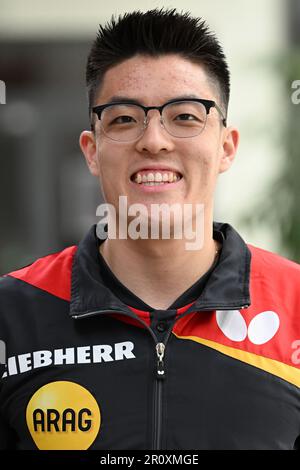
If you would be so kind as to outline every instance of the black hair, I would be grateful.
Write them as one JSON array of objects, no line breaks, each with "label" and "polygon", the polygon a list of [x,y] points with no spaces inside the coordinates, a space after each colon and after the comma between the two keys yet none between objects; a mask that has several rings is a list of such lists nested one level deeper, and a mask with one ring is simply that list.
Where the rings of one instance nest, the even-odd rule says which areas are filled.
[{"label": "black hair", "polygon": [[90,116],[96,94],[103,79],[105,72],[112,67],[138,54],[156,57],[166,54],[176,54],[195,63],[202,65],[211,79],[217,83],[220,94],[221,104],[226,116],[230,91],[230,74],[223,50],[215,35],[210,31],[208,26],[202,18],[192,17],[189,12],[179,13],[174,9],[156,9],[144,12],[136,11],[120,15],[117,19],[113,16],[104,26],[100,25],[96,39],[93,43],[88,57],[86,71],[86,81],[88,93],[89,111]]}]

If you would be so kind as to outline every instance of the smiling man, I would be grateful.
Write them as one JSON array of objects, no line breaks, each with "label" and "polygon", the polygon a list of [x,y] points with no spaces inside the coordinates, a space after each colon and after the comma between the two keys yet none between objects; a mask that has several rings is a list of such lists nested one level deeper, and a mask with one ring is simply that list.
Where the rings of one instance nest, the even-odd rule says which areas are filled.
[{"label": "smiling man", "polygon": [[[277,255],[245,243],[233,227],[213,220],[214,194],[218,176],[230,168],[236,153],[239,137],[237,129],[227,123],[229,92],[229,71],[222,48],[203,20],[170,9],[126,14],[100,28],[89,55],[87,66],[87,80],[91,129],[81,132],[80,144],[90,171],[99,181],[105,202],[113,209],[104,240],[95,224],[78,245],[40,259],[29,266],[6,275],[0,281],[0,339],[6,343],[7,357],[0,388],[0,447],[22,449],[292,449],[298,447],[300,432],[300,353],[299,292],[300,270],[298,265]],[[140,222],[146,236],[131,236],[130,226],[137,207],[143,213]],[[164,237],[161,231],[167,212],[151,213],[156,207],[175,208],[169,223],[169,237]],[[188,233],[201,230],[201,248],[187,249]],[[123,225],[127,224],[121,236],[109,237],[110,224]],[[175,224],[178,219],[186,222],[189,230],[178,235]],[[120,205],[121,198],[126,198],[126,215]],[[186,208],[191,209],[185,220],[181,217]],[[160,234],[152,232],[156,223]]]},{"label": "smiling man", "polygon": [[[205,225],[203,248],[197,252],[185,250],[185,239],[154,240],[150,238],[134,240],[107,239],[100,247],[100,252],[118,279],[135,294],[149,305],[158,309],[167,309],[177,297],[196,282],[212,265],[220,245],[212,236],[213,196],[217,175],[228,169],[233,160],[238,140],[238,133],[236,129],[224,126],[225,119],[219,106],[226,107],[222,100],[221,84],[216,84],[216,78],[207,73],[205,66],[173,53],[145,55],[137,52],[134,56],[109,68],[101,85],[96,88],[93,104],[102,104],[93,108],[101,120],[92,117],[94,132],[84,131],[80,139],[81,147],[86,157],[91,173],[99,178],[106,201],[117,208],[119,195],[127,195],[128,207],[138,202],[149,208],[153,204],[190,204],[194,206],[199,202],[203,204]],[[97,42],[89,60],[89,68],[96,67]],[[208,109],[207,100],[213,101],[213,105]],[[134,265],[134,270],[128,272],[128,265]],[[149,107],[147,115],[142,107]],[[161,111],[152,109],[159,106]]]}]

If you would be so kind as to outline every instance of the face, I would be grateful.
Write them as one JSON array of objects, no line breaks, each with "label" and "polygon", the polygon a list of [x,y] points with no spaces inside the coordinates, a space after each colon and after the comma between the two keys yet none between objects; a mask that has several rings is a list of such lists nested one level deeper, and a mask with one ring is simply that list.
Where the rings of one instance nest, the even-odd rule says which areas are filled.
[{"label": "face", "polygon": [[[87,130],[80,135],[80,144],[87,161],[91,173],[99,178],[105,200],[117,208],[119,203],[119,196],[127,196],[128,206],[135,203],[141,203],[149,207],[153,203],[204,204],[205,210],[212,210],[214,191],[218,174],[228,169],[233,161],[238,142],[238,131],[233,128],[224,128],[219,114],[216,109],[212,108],[207,118],[205,129],[197,137],[185,138],[172,137],[161,125],[159,112],[153,109],[148,112],[149,123],[144,133],[138,140],[131,142],[116,142],[107,137],[101,129],[100,122],[96,116],[96,136]],[[107,71],[94,104],[97,105],[109,102],[114,95],[136,100],[141,104],[147,106],[159,106],[170,100],[184,95],[213,100],[220,106],[220,100],[217,87],[210,81],[203,67],[175,55],[167,55],[157,58],[137,56],[123,62]],[[160,185],[144,185],[134,181],[150,174],[160,173],[164,181],[168,173],[168,182]]]}]

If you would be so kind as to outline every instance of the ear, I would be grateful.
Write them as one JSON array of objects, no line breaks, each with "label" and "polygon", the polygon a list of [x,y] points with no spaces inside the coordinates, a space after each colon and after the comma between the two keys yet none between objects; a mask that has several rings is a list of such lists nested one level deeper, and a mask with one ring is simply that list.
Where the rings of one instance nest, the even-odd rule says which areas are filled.
[{"label": "ear", "polygon": [[99,176],[99,167],[97,155],[97,151],[96,138],[93,132],[85,130],[80,134],[79,143],[82,151],[84,155],[89,169],[91,174],[95,176]]},{"label": "ear", "polygon": [[239,133],[237,129],[233,127],[229,127],[224,130],[225,134],[223,137],[223,142],[219,167],[219,173],[222,173],[228,170],[231,166],[234,160],[236,152],[238,147],[239,139]]}]

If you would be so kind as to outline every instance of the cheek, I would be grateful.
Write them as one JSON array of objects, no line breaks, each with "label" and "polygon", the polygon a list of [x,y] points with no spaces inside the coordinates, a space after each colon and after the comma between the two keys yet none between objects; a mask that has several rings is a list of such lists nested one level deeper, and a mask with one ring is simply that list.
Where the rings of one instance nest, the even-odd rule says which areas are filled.
[{"label": "cheek", "polygon": [[202,145],[200,151],[196,148],[194,152],[187,154],[187,160],[186,171],[188,175],[190,175],[192,181],[194,185],[199,187],[201,183],[201,187],[208,186],[215,177],[217,172],[216,169],[216,165],[217,159],[216,150],[211,148],[205,147]]},{"label": "cheek", "polygon": [[125,192],[124,184],[127,173],[125,165],[125,158],[122,159],[122,152],[119,148],[115,148],[111,145],[108,146],[103,143],[103,144],[99,146],[98,156],[99,172],[99,178],[102,192],[107,202],[115,202],[116,199]]}]

